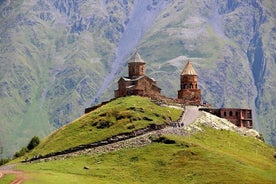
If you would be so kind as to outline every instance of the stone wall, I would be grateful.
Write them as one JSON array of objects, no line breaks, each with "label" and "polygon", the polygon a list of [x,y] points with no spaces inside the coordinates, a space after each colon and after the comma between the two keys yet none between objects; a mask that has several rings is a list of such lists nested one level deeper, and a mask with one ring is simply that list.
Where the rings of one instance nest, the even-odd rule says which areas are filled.
[{"label": "stone wall", "polygon": [[60,155],[64,155],[76,152],[81,150],[99,147],[100,146],[107,145],[116,142],[129,139],[141,135],[145,134],[149,132],[163,129],[169,125],[165,124],[161,125],[152,124],[144,128],[132,131],[132,132],[127,133],[123,133],[116,135],[113,136],[104,140],[88,144],[76,146],[76,147],[71,148],[61,151],[57,152],[53,152],[45,155],[39,155],[34,157],[30,159],[26,159],[25,161],[22,162],[31,162],[37,160],[46,159],[52,157],[58,156]]}]

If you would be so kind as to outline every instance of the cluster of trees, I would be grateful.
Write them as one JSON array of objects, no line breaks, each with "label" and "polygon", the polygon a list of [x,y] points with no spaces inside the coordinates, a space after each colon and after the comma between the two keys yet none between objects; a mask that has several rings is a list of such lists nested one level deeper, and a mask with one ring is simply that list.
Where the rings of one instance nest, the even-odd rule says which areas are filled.
[{"label": "cluster of trees", "polygon": [[39,145],[40,141],[40,139],[36,136],[34,136],[30,141],[28,145],[26,146],[28,147],[24,147],[20,150],[14,154],[14,158],[17,158],[23,156],[28,152],[32,150],[37,146]]},{"label": "cluster of trees", "polygon": [[[19,151],[15,153],[13,157],[16,158],[23,156],[28,152],[32,150],[37,146],[39,145],[40,141],[40,139],[36,136],[34,136],[30,141],[27,146],[27,147],[20,148],[22,149],[20,150]],[[10,161],[12,160],[9,158],[1,158],[0,161],[0,166],[5,164],[9,162]]]}]

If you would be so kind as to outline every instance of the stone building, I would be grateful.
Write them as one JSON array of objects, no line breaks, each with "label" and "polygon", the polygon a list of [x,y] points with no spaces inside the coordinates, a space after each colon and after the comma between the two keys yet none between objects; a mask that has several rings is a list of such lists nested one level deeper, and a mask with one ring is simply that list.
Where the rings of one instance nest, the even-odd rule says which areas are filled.
[{"label": "stone building", "polygon": [[178,92],[178,99],[180,99],[181,100],[183,104],[190,105],[200,105],[201,103],[201,91],[202,90],[198,89],[197,81],[198,83],[198,78],[197,74],[189,60],[188,62],[181,73],[180,80],[180,89]]},{"label": "stone building", "polygon": [[130,59],[128,63],[129,76],[127,77],[121,77],[118,82],[118,89],[114,91],[115,95],[115,98],[132,95],[136,95],[152,97],[156,97],[161,96],[160,91],[161,93],[161,89],[157,86],[156,81],[152,78],[148,77],[145,72],[146,70],[145,66],[145,62],[141,59],[141,56],[137,53],[139,52],[135,52],[133,56]]},{"label": "stone building", "polygon": [[250,109],[229,108],[221,108],[217,109],[211,108],[202,108],[199,110],[202,110],[210,113],[222,118],[224,118],[228,120],[237,126],[240,127],[252,128],[253,126],[252,114],[252,110]]}]

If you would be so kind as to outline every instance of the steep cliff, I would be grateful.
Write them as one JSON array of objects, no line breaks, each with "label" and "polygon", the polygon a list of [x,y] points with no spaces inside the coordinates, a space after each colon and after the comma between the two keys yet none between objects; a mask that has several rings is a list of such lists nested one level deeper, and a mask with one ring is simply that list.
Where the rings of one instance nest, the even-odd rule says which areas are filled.
[{"label": "steep cliff", "polygon": [[4,149],[5,155],[9,155],[26,143],[35,134],[42,137],[54,129],[69,122],[82,114],[85,107],[98,100],[102,101],[113,97],[113,93],[118,77],[126,74],[126,61],[133,49],[138,48],[142,57],[147,63],[147,73],[156,79],[164,94],[176,98],[176,93],[179,88],[179,75],[185,64],[185,59],[190,58],[199,75],[199,84],[203,94],[203,99],[217,107],[230,106],[234,107],[253,108],[255,112],[256,129],[263,133],[267,142],[271,143],[276,142],[276,124],[274,114],[276,102],[275,95],[275,67],[276,57],[275,52],[276,36],[275,17],[275,3],[269,0],[263,1],[252,0],[246,1],[237,0],[231,1],[215,1],[154,0],[150,1],[134,0],[121,0],[117,1],[105,0],[88,1],[62,0],[32,0],[28,1],[14,0],[0,1],[0,68],[0,100],[2,107],[0,111],[0,144]]}]

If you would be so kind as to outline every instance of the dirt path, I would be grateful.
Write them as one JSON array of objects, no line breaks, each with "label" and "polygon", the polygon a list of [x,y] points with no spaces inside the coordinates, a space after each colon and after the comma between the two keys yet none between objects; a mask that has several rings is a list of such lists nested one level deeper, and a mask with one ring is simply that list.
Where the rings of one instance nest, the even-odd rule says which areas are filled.
[{"label": "dirt path", "polygon": [[23,171],[15,170],[14,169],[15,165],[6,165],[8,166],[4,166],[0,167],[0,180],[1,182],[1,178],[5,175],[8,174],[12,174],[16,176],[16,179],[9,184],[22,184],[26,179],[24,175],[24,172]]},{"label": "dirt path", "polygon": [[192,123],[198,118],[202,116],[203,114],[202,112],[198,110],[200,108],[196,106],[186,106],[185,109],[184,113],[181,120],[180,119],[180,123],[183,123],[183,126],[186,126]]}]

